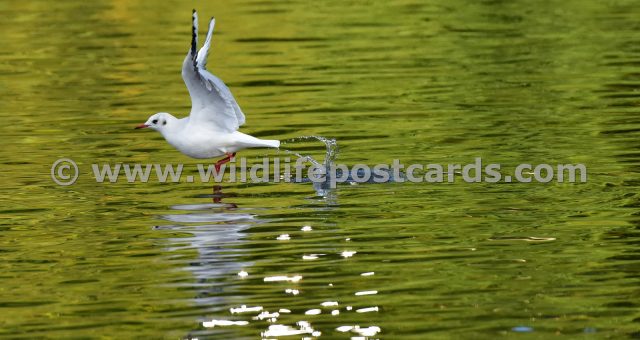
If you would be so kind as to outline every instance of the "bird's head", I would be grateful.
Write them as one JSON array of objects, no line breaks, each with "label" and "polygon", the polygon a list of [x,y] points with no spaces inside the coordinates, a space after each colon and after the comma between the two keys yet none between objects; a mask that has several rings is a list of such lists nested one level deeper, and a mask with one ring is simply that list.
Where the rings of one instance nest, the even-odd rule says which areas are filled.
[{"label": "bird's head", "polygon": [[170,114],[165,112],[159,112],[149,117],[147,121],[143,124],[138,125],[134,128],[136,129],[149,128],[154,130],[161,131],[165,130],[170,127],[176,118]]}]

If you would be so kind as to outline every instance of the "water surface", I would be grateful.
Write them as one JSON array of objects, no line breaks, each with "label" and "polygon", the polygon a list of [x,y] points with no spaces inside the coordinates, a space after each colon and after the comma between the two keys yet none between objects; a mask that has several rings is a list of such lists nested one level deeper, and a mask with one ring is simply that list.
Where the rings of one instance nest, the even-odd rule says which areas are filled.
[{"label": "water surface", "polygon": [[[312,334],[296,335],[343,339],[364,333],[375,338],[494,338],[499,335],[630,337],[640,334],[638,275],[640,136],[639,100],[640,32],[637,1],[551,1],[453,1],[375,3],[330,1],[322,3],[254,1],[184,4],[174,1],[14,2],[1,4],[3,48],[0,54],[0,113],[2,120],[0,238],[0,335],[5,337],[220,338],[255,338],[278,335],[286,325]],[[285,140],[314,134],[338,139],[341,163],[390,163],[395,157],[405,163],[471,163],[476,156],[510,169],[521,163],[584,163],[588,168],[588,183],[393,183],[340,186],[327,197],[317,195],[311,184],[224,184],[220,202],[213,203],[211,186],[198,183],[97,183],[85,172],[74,186],[59,187],[49,177],[49,166],[60,157],[71,157],[86,171],[95,162],[183,163],[193,171],[196,163],[169,147],[158,134],[131,130],[158,110],[185,116],[190,104],[179,70],[189,44],[189,19],[194,5],[203,19],[214,14],[218,23],[208,67],[230,86],[248,118],[244,133]],[[322,159],[325,145],[302,140],[286,147]],[[242,151],[250,159],[277,155],[271,150]],[[212,327],[212,320],[244,321],[248,324]],[[252,311],[231,313],[244,305]],[[274,315],[255,319],[264,310]]]}]

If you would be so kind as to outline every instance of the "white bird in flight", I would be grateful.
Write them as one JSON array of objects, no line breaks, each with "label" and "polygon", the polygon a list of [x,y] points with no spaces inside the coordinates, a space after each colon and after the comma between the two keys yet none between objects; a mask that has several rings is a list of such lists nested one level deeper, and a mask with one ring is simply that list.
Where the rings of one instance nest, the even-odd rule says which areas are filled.
[{"label": "white bird in flight", "polygon": [[245,117],[229,89],[224,82],[205,69],[215,23],[215,18],[211,18],[205,42],[201,49],[197,51],[198,29],[198,17],[194,9],[192,19],[192,36],[191,47],[183,63],[182,76],[190,94],[192,105],[189,117],[179,119],[166,112],[160,112],[150,116],[146,122],[137,126],[136,129],[149,128],[160,132],[167,142],[185,155],[198,159],[213,158],[225,155],[227,156],[214,164],[218,172],[221,165],[231,160],[239,150],[256,147],[269,147],[278,148],[281,143],[277,140],[262,140],[238,131],[239,126],[245,124]]}]

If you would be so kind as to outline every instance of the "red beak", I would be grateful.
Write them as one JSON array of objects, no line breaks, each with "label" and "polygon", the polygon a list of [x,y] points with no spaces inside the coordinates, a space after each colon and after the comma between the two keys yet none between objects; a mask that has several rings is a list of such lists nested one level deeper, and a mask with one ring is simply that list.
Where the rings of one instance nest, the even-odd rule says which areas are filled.
[{"label": "red beak", "polygon": [[137,129],[148,128],[149,126],[145,124],[141,124],[139,125],[138,125],[134,128]]}]

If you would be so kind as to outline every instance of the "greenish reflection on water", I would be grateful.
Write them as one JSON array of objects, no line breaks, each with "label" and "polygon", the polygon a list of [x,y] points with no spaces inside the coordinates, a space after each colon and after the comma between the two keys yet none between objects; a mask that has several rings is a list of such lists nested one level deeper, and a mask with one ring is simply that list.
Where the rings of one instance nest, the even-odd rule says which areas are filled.
[{"label": "greenish reflection on water", "polygon": [[[599,337],[639,336],[639,245],[640,97],[640,10],[636,1],[447,1],[378,3],[329,1],[320,3],[255,1],[185,4],[176,1],[6,2],[0,5],[3,48],[0,52],[0,113],[2,120],[0,238],[0,335],[20,337],[207,338],[257,338],[270,323],[251,319],[258,313],[230,314],[229,308],[258,305],[272,312],[286,308],[276,323],[292,325],[305,319],[326,338],[355,336],[335,330],[341,325],[379,326],[381,338],[492,337],[524,330],[535,336],[595,334]],[[175,152],[158,135],[132,132],[131,127],[159,110],[185,115],[190,104],[178,70],[189,43],[189,15],[195,5],[203,18],[213,14],[219,19],[209,68],[228,83],[247,115],[246,133],[282,139],[314,134],[338,139],[341,163],[390,163],[394,157],[408,163],[471,163],[476,156],[511,169],[520,163],[585,163],[590,171],[588,184],[473,184],[461,183],[340,186],[331,200],[315,197],[310,184],[225,185],[223,205],[210,205],[210,187],[200,184],[117,183],[98,184],[86,175],[69,188],[53,185],[48,167],[59,157],[72,157],[85,170],[94,162],[197,163]],[[206,328],[201,323],[213,319],[248,320],[249,325]],[[264,282],[265,276],[303,275],[298,283]],[[325,301],[339,301],[340,315],[328,314],[334,307],[321,307]],[[319,156],[323,147],[304,145],[298,149]],[[266,151],[244,151],[246,157],[261,157]],[[356,313],[356,309],[375,306],[378,312]],[[323,310],[319,316],[303,314],[314,307]],[[315,260],[302,260],[308,254],[327,254]],[[355,292],[373,290],[378,294],[356,296]],[[277,241],[276,236],[287,233],[292,240]],[[244,280],[236,275],[242,269],[250,273]],[[352,257],[341,257],[342,251],[357,251]],[[284,293],[287,288],[300,290],[298,295]]]}]

